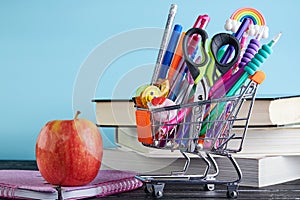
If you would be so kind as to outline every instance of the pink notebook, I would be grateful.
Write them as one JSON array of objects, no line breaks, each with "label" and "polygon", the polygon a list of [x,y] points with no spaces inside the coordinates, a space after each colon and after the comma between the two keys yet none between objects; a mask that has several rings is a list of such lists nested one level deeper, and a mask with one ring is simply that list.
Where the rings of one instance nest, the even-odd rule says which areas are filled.
[{"label": "pink notebook", "polygon": [[20,170],[0,170],[0,197],[12,198],[21,199],[45,199],[43,200],[52,199],[82,199],[90,197],[100,197],[123,192],[133,190],[138,188],[142,186],[142,182],[141,182],[135,178],[135,173],[126,171],[110,170],[100,170],[96,178],[90,183],[84,186],[76,187],[62,187],[59,189],[55,186],[48,183],[44,180],[38,171]]}]

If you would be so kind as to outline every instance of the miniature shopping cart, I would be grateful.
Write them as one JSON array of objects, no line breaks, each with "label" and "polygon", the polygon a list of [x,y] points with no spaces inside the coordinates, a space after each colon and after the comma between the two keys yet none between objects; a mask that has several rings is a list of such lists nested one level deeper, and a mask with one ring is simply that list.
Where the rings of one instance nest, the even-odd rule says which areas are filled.
[{"label": "miniature shopping cart", "polygon": [[[214,190],[215,186],[222,184],[227,186],[227,197],[235,199],[238,195],[238,185],[242,178],[242,173],[238,164],[231,154],[241,151],[245,136],[248,128],[248,124],[256,94],[258,84],[253,81],[249,81],[246,85],[241,88],[239,94],[232,96],[216,99],[193,102],[184,104],[152,109],[153,110],[137,108],[136,113],[137,130],[139,142],[146,146],[160,149],[179,150],[182,154],[186,161],[182,171],[178,172],[172,172],[166,175],[139,175],[135,177],[144,182],[145,192],[151,194],[157,198],[162,197],[165,183],[182,183],[203,184],[205,189],[210,190]],[[229,159],[233,166],[237,174],[236,180],[225,181],[216,179],[219,173],[219,168],[214,156],[221,156]],[[206,163],[206,167],[203,171],[203,174],[187,174],[188,169],[191,162],[190,155],[200,157]],[[235,126],[242,127],[242,134],[234,134]],[[238,145],[233,148],[228,144],[232,141],[238,141]],[[244,114],[238,114],[241,110],[246,111]]]}]

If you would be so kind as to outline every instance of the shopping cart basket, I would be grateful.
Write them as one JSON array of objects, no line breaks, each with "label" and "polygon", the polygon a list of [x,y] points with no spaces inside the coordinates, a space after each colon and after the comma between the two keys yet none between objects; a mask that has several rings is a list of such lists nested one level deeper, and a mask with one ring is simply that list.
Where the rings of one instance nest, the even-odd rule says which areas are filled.
[{"label": "shopping cart basket", "polygon": [[[238,195],[238,185],[242,178],[242,173],[238,164],[231,153],[241,152],[248,125],[258,85],[253,81],[249,81],[246,85],[241,88],[238,95],[216,99],[195,102],[184,104],[152,109],[153,110],[137,108],[136,113],[137,130],[139,142],[146,146],[161,149],[180,150],[186,161],[182,171],[178,172],[172,172],[166,175],[139,175],[135,177],[144,182],[145,192],[151,194],[157,198],[162,197],[165,183],[182,183],[203,184],[207,190],[214,190],[215,185],[223,184],[227,186],[227,197],[235,199]],[[219,167],[213,155],[221,156],[229,159],[233,166],[237,174],[236,180],[225,181],[216,179],[219,173]],[[203,170],[203,174],[187,174],[188,169],[191,161],[190,155],[196,155],[203,159],[207,167]],[[236,135],[233,128],[236,122],[244,129],[242,135]],[[239,118],[238,114],[242,107],[248,112]],[[228,144],[233,140],[238,141],[238,145],[233,148]],[[249,101],[247,108],[243,107],[245,101]]]}]

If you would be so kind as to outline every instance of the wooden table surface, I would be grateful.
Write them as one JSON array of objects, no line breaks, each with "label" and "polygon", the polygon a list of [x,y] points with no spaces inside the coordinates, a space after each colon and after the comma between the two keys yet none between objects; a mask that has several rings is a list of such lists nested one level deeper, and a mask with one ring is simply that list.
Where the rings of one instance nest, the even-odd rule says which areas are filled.
[{"label": "wooden table surface", "polygon": [[[300,199],[300,180],[296,180],[298,181],[294,181],[278,185],[271,186],[262,188],[244,187],[240,186],[239,191],[238,199],[296,199]],[[205,191],[202,185],[182,185],[166,184],[164,190],[164,195],[161,199],[214,199],[227,199],[226,194],[227,190],[225,186],[216,186],[215,191]],[[152,197],[148,195],[147,196],[141,187],[140,189],[130,192],[114,195],[104,198],[109,200],[120,199],[152,199]],[[91,199],[96,199],[95,197]]]},{"label": "wooden table surface", "polygon": [[[300,179],[298,180],[289,182],[277,185],[259,188],[249,187],[240,186],[238,199],[300,199]],[[182,184],[166,184],[164,188],[164,195],[161,199],[226,199],[226,193],[227,191],[226,186],[221,185],[217,185],[214,191],[205,191],[202,185]],[[143,188],[139,188],[139,189],[132,191],[113,195],[101,198],[99,199],[106,199],[110,200],[119,199],[154,199],[148,195],[144,192]],[[37,170],[36,163],[33,161],[7,161],[2,160],[0,163],[0,169],[18,169]],[[88,198],[91,200],[95,200],[98,198]]]}]

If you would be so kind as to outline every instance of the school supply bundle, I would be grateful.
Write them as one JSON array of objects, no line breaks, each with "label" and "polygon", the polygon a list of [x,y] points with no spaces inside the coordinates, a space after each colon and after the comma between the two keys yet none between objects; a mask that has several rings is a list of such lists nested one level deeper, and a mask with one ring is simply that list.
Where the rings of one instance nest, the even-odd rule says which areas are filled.
[{"label": "school supply bundle", "polygon": [[[149,85],[140,86],[137,90],[134,99],[136,107],[136,118],[138,138],[143,145],[162,149],[179,150],[186,159],[186,164],[181,172],[172,172],[171,175],[157,176],[141,175],[136,177],[145,182],[146,191],[157,197],[162,197],[165,182],[190,182],[204,184],[208,190],[213,190],[215,184],[227,184],[227,197],[234,198],[238,196],[238,184],[241,180],[243,174],[231,154],[241,151],[248,125],[258,85],[264,81],[265,73],[258,70],[272,52],[272,48],[280,38],[281,32],[268,43],[261,45],[259,39],[268,37],[268,28],[262,14],[254,8],[241,8],[234,12],[226,22],[225,29],[232,32],[224,32],[209,36],[206,29],[210,22],[210,18],[207,14],[199,16],[192,28],[185,31],[180,24],[175,24],[171,34],[170,27],[178,7],[172,4],[166,26],[161,47],[151,82]],[[223,156],[229,159],[237,173],[239,179],[227,181],[221,181],[215,180],[219,172],[218,166],[211,154]],[[204,160],[207,166],[202,175],[186,175],[190,160],[188,154],[195,154]],[[243,124],[243,135],[238,137],[231,131],[236,121]],[[244,118],[236,117],[245,101],[249,101],[247,114]],[[228,143],[238,140],[241,144],[235,149],[228,149]]]}]

